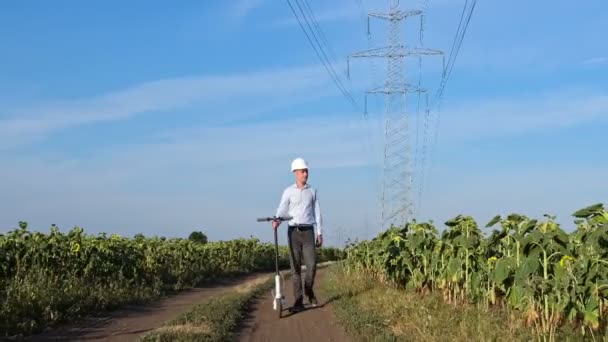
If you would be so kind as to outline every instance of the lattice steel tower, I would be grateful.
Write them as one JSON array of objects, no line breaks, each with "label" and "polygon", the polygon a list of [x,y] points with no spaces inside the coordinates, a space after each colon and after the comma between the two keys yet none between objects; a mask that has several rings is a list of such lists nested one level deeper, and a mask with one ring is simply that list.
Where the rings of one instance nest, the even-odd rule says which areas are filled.
[{"label": "lattice steel tower", "polygon": [[[406,57],[419,57],[419,74],[421,78],[421,66],[422,56],[429,55],[443,55],[442,51],[423,48],[424,10],[400,10],[399,0],[391,0],[388,13],[368,13],[368,33],[369,31],[369,18],[376,18],[388,21],[388,45],[384,47],[371,49],[352,54],[349,58],[387,58],[387,72],[384,84],[366,92],[366,107],[367,105],[367,94],[384,94],[386,98],[385,107],[385,140],[382,193],[382,229],[386,229],[393,225],[403,226],[407,222],[414,218],[414,174],[412,167],[411,141],[412,137],[409,126],[408,107],[408,93],[417,93],[420,102],[420,95],[424,95],[428,105],[428,90],[421,87],[420,78],[417,85],[406,83]],[[402,23],[406,18],[420,16],[419,46],[415,47],[409,46],[402,41]]]}]

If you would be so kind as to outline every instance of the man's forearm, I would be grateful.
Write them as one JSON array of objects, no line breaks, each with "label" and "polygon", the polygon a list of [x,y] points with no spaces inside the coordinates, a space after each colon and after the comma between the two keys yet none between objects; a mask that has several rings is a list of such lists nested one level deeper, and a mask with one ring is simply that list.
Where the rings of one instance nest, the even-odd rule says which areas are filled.
[{"label": "man's forearm", "polygon": [[317,229],[317,235],[322,235],[322,227],[323,223],[322,222],[322,218],[320,206],[318,200],[318,198],[315,204],[315,218]]},{"label": "man's forearm", "polygon": [[288,197],[286,193],[287,192],[283,192],[279,205],[276,212],[276,217],[283,217],[287,216],[288,202]]}]

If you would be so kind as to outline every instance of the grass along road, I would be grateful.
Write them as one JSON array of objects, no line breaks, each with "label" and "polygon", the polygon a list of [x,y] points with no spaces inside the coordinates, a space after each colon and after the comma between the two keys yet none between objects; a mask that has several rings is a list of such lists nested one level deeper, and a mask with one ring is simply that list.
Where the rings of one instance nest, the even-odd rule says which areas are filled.
[{"label": "grass along road", "polygon": [[[88,317],[76,322],[62,325],[31,337],[31,341],[54,341],[59,340],[63,341],[72,340],[134,341],[157,328],[167,325],[173,325],[173,320],[191,311],[197,306],[204,305],[210,301],[232,293],[243,294],[273,278],[274,272],[270,273],[257,273],[219,280],[201,287],[186,290],[174,295],[166,297],[155,303],[144,305],[133,305],[101,315]],[[332,262],[319,263],[320,269],[332,264]],[[288,273],[287,269],[283,271],[284,273]]]},{"label": "grass along road", "polygon": [[[29,230],[26,222],[19,222],[19,228],[0,235],[0,290],[0,338],[29,336],[53,327],[95,315],[105,314],[131,305],[152,304],[167,295],[231,276],[256,272],[272,272],[275,267],[275,245],[253,238],[203,243],[183,238],[146,237],[138,234],[132,238],[102,233],[97,235],[86,234],[82,228],[76,227],[64,233],[54,224],[48,233]],[[319,260],[332,260],[337,257],[335,249],[320,248],[318,252]],[[287,246],[279,246],[279,267],[289,267]]]},{"label": "grass along road", "polygon": [[[323,335],[322,341],[327,341],[329,336],[334,341],[345,341],[343,331],[338,327],[327,307],[322,307],[278,320],[276,311],[272,310],[272,300],[269,292],[274,283],[272,276],[247,282],[211,299],[203,304],[197,305],[177,318],[150,332],[143,337],[142,341],[232,341],[241,339],[248,341],[273,340],[308,341],[315,333]],[[286,295],[288,303],[292,302],[291,290],[292,286],[289,280],[289,272],[284,272],[286,283]],[[326,267],[333,263],[318,264],[318,275],[322,279]],[[303,330],[313,332],[302,335]],[[335,325],[329,330],[329,324]]]},{"label": "grass along road", "polygon": [[[343,325],[354,341],[481,341],[536,341],[540,339],[530,327],[526,326],[524,317],[519,311],[496,308],[487,309],[482,305],[462,303],[456,304],[446,304],[438,293],[421,294],[408,290],[398,289],[354,273],[347,273],[343,267],[336,265],[326,276],[321,288],[333,302],[337,321]],[[592,336],[583,337],[571,326],[566,326],[556,332],[556,338],[560,341],[573,341],[594,340]],[[596,341],[603,341],[600,336]]]},{"label": "grass along road", "polygon": [[[275,341],[314,341],[318,342],[325,341],[353,341],[334,318],[332,300],[324,290],[322,285],[326,280],[327,275],[335,266],[325,268],[320,268],[317,273],[315,289],[319,301],[318,306],[296,314],[284,313],[284,317],[279,319],[276,312],[272,309],[272,299],[269,293],[263,292],[254,303],[251,311],[243,323],[243,326],[239,334],[238,340],[242,342]],[[293,303],[293,287],[290,279],[286,277],[286,299],[288,307]]]},{"label": "grass along road", "polygon": [[440,298],[433,296],[422,296],[393,288],[354,274],[347,274],[342,268],[334,268],[323,284],[325,290],[335,301],[336,315],[338,320],[357,341],[445,341],[448,335],[450,341],[483,341],[530,340],[529,330],[519,326],[506,314],[499,312],[489,312],[470,306],[454,307],[443,303]]},{"label": "grass along road", "polygon": [[268,276],[246,282],[221,295],[212,298],[204,304],[197,305],[187,312],[183,313],[173,320],[154,330],[142,337],[141,341],[230,341],[251,302],[256,295],[270,289],[273,283],[272,277]]},{"label": "grass along road", "polygon": [[59,327],[33,337],[31,341],[52,341],[59,340],[64,341],[73,340],[134,341],[144,334],[189,311],[196,305],[203,304],[218,296],[232,292],[246,284],[266,281],[271,278],[271,273],[257,273],[220,281],[208,286],[184,291],[178,294],[163,299],[156,304],[133,306],[112,312],[104,316],[90,317],[78,322]]}]

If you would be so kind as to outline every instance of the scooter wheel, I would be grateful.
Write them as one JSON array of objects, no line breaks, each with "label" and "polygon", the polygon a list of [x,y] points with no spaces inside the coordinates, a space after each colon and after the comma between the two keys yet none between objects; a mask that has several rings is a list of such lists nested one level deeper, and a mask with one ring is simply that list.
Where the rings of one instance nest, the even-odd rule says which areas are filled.
[{"label": "scooter wheel", "polygon": [[278,300],[277,307],[278,317],[279,319],[282,318],[282,313],[283,309],[281,300]]}]

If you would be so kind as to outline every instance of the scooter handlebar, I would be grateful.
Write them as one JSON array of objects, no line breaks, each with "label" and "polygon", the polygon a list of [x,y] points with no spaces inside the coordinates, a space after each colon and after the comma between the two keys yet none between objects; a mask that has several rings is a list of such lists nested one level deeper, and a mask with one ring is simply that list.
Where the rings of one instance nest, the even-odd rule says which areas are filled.
[{"label": "scooter handlebar", "polygon": [[268,217],[264,218],[257,218],[257,222],[262,222],[279,221],[287,221],[292,219],[292,217]]}]

